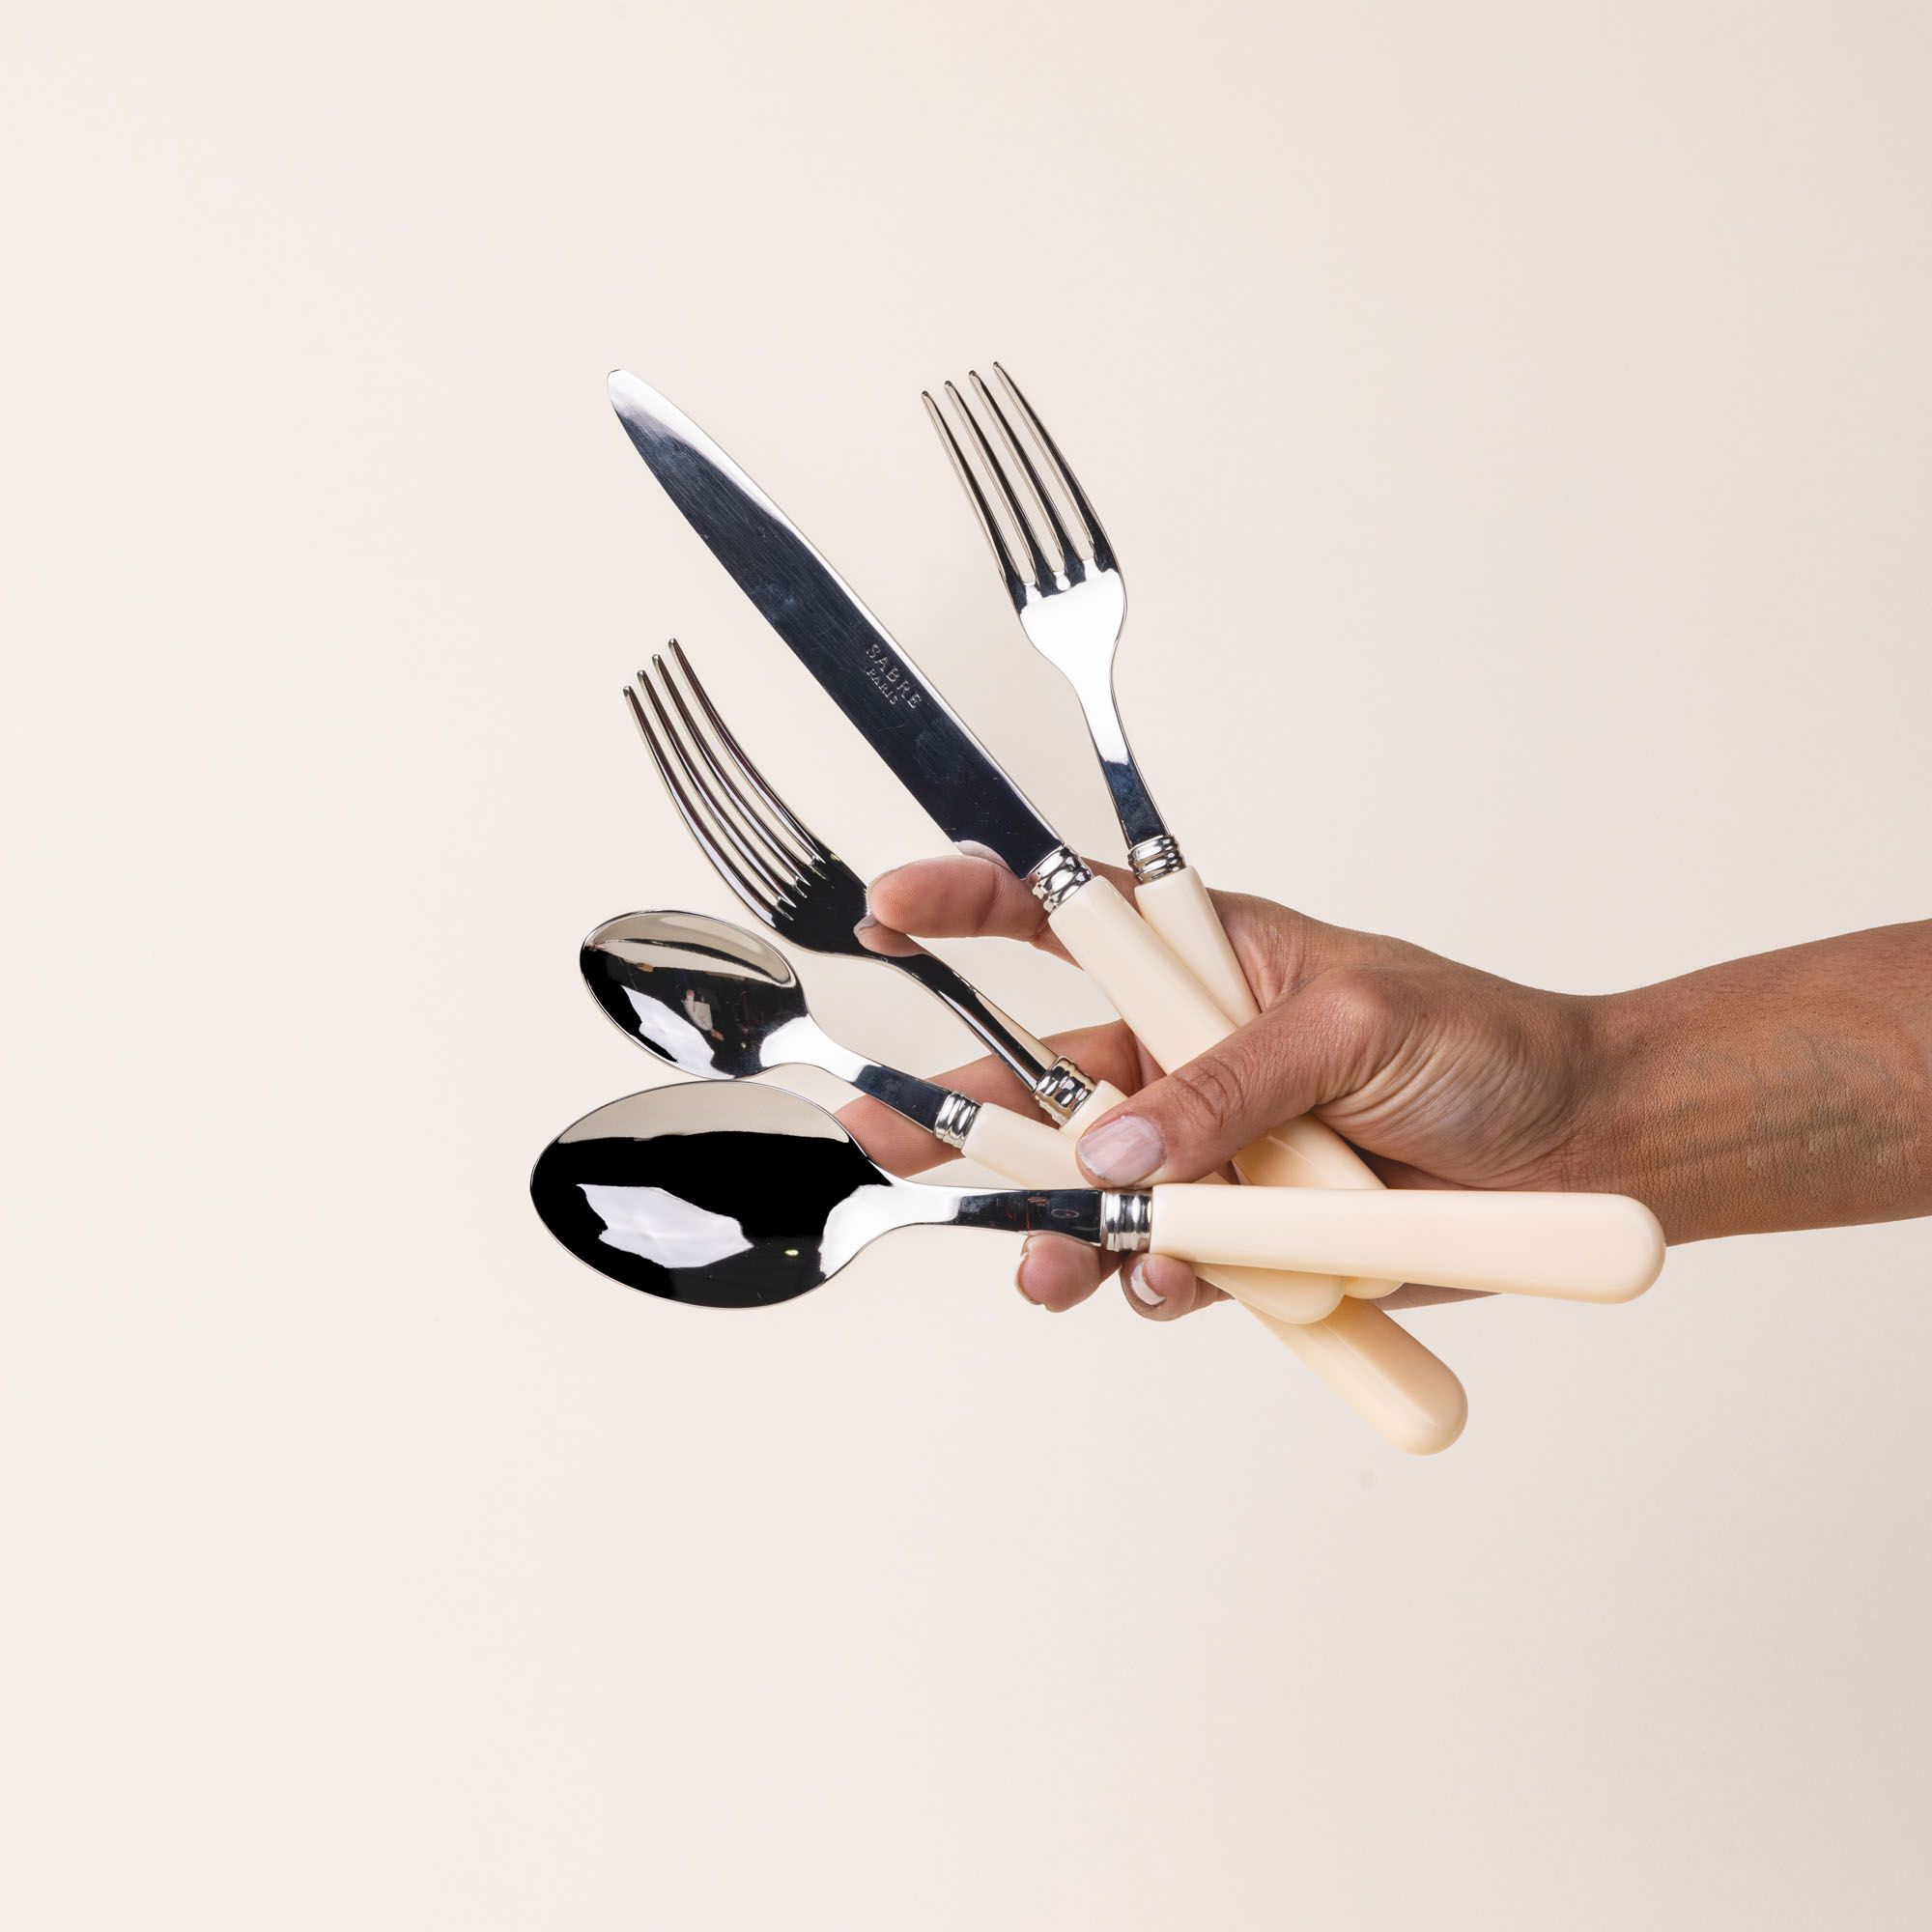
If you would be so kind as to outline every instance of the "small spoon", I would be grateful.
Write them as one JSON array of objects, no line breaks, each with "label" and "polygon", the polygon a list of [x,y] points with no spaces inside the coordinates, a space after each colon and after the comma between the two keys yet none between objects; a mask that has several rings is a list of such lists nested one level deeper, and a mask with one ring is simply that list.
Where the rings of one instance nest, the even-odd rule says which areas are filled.
[{"label": "small spoon", "polygon": [[[785,955],[764,939],[716,918],[682,912],[639,912],[604,922],[582,942],[579,966],[587,987],[613,1024],[658,1057],[689,1075],[710,1080],[740,1079],[787,1065],[815,1066],[892,1109],[953,1149],[982,1160],[991,1149],[973,1145],[999,1132],[994,1117],[1003,1112],[928,1081],[863,1058],[831,1038],[810,1015],[803,987]],[[1044,1123],[1008,1113],[1007,1119],[1056,1144],[1059,1136]]]},{"label": "small spoon", "polygon": [[539,1156],[530,1184],[540,1217],[564,1245],[598,1271],[661,1297],[714,1306],[758,1306],[787,1300],[820,1286],[875,1237],[901,1226],[949,1224],[1009,1233],[1058,1232],[1114,1251],[1168,1253],[1186,1259],[1605,1301],[1628,1300],[1651,1285],[1662,1262],[1662,1231],[1641,1204],[1612,1195],[1247,1188],[1171,1182],[1144,1192],[1077,1188],[977,1190],[903,1180],[877,1168],[831,1115],[782,1089],[736,1085],[663,1087],[609,1104],[573,1124]]}]

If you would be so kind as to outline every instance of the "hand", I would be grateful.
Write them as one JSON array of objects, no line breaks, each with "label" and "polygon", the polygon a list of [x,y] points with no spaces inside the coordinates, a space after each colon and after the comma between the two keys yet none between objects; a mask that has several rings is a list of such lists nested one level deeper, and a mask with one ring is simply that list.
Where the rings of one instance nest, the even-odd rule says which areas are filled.
[{"label": "hand", "polygon": [[[1085,1134],[1076,1151],[1096,1184],[1122,1186],[1203,1178],[1272,1124],[1311,1111],[1357,1147],[1390,1187],[1584,1188],[1606,1186],[1579,1131],[1599,1067],[1592,1000],[1527,989],[1392,939],[1329,926],[1261,898],[1215,894],[1217,908],[1264,1011],[1210,1052],[1163,1078],[1122,1022],[1055,1037],[1050,1044],[1132,1096]],[[1027,886],[994,862],[962,856],[915,863],[879,878],[869,890],[873,924],[860,929],[873,951],[893,952],[910,932],[923,937],[999,936],[1028,941],[1065,957]],[[1057,1312],[1088,1298],[1115,1261],[1064,1236],[1031,1236],[1017,1275],[1023,1296]],[[1130,1306],[1152,1319],[1172,1319],[1223,1297],[1176,1258],[1134,1256],[1123,1275]],[[843,1110],[846,1122],[882,1165],[909,1173],[935,1164],[934,1142],[877,1104],[862,1100]],[[937,1077],[975,1096],[1024,1109],[1030,1104],[1020,1083],[996,1062],[983,1059]],[[1452,1290],[1405,1287],[1384,1300],[1387,1307],[1465,1296]],[[1124,894],[1132,889],[1128,874],[1100,867]]]}]

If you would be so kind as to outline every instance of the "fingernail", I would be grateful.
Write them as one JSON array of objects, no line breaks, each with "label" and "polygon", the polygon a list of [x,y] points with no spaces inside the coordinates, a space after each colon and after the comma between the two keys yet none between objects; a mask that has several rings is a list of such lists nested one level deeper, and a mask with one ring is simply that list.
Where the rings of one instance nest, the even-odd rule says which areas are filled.
[{"label": "fingernail", "polygon": [[1036,1307],[1043,1306],[1028,1291],[1026,1284],[1027,1271],[1034,1241],[1030,1237],[1023,1245],[1021,1256],[1016,1271],[1015,1286],[1023,1298]]},{"label": "fingernail", "polygon": [[1148,1284],[1146,1264],[1139,1258],[1134,1258],[1125,1264],[1124,1272],[1129,1290],[1143,1304],[1151,1308],[1157,1308],[1162,1305],[1163,1297]]},{"label": "fingernail", "polygon": [[880,922],[868,912],[855,925],[854,930],[861,933],[879,927]]},{"label": "fingernail", "polygon": [[1011,869],[1006,861],[998,853],[980,841],[969,839],[954,840],[955,847],[962,855],[990,862],[1004,870]]},{"label": "fingernail", "polygon": [[1088,1171],[1103,1180],[1120,1186],[1139,1181],[1158,1169],[1165,1155],[1164,1141],[1158,1129],[1146,1119],[1132,1116],[1111,1121],[1080,1137],[1076,1151]]}]

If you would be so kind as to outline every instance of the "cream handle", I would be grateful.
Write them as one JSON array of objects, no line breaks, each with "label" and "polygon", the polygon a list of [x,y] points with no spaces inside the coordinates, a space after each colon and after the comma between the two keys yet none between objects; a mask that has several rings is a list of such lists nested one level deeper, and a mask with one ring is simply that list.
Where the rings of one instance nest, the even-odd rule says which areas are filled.
[{"label": "cream handle", "polygon": [[1249,1310],[1360,1418],[1395,1448],[1418,1456],[1437,1453],[1456,1442],[1467,1418],[1467,1394],[1452,1370],[1371,1300],[1345,1299],[1321,1321],[1298,1324],[1279,1322],[1254,1309]]},{"label": "cream handle", "polygon": [[[1467,1397],[1453,1371],[1381,1310],[1363,1300],[1339,1300],[1322,1320],[1284,1321],[1247,1297],[1284,1277],[1244,1268],[1208,1266],[1201,1276],[1242,1301],[1251,1315],[1283,1343],[1361,1419],[1394,1447],[1418,1456],[1440,1452],[1459,1438],[1467,1417]],[[1074,1155],[1078,1115],[1055,1134],[1041,1122],[986,1104],[976,1117],[961,1151],[996,1172],[1029,1185],[1086,1185]]]},{"label": "cream handle", "polygon": [[1366,1274],[1461,1289],[1606,1303],[1628,1301],[1650,1288],[1662,1266],[1664,1249],[1662,1232],[1651,1211],[1635,1200],[1607,1194],[1450,1190],[1215,1189],[1194,1182],[1154,1187],[1151,1250],[1185,1258],[1210,1257],[1239,1264]]},{"label": "cream handle", "polygon": [[[1079,1129],[1077,1114],[1057,1132],[1040,1121],[982,1103],[966,1134],[960,1151],[994,1171],[1028,1185],[1085,1188],[1094,1185],[1078,1167],[1075,1149]],[[1338,1283],[1331,1276],[1289,1274],[1261,1268],[1223,1266],[1202,1268],[1202,1275],[1253,1309],[1285,1323],[1319,1321],[1333,1311],[1342,1298]]]},{"label": "cream handle", "polygon": [[[1108,1081],[1097,1082],[1090,1095],[1062,1125],[1060,1131],[1075,1141],[1104,1114],[1122,1102],[1127,1097]],[[1082,1177],[1065,1184],[1072,1185],[1088,1185],[1092,1183]]]},{"label": "cream handle", "polygon": [[1176,957],[1191,970],[1230,1020],[1238,1026],[1258,1016],[1260,1009],[1202,877],[1190,866],[1137,887],[1133,901],[1144,921],[1152,927]]},{"label": "cream handle", "polygon": [[[1198,961],[1184,953],[1178,956],[1107,881],[1096,875],[1048,917],[1053,930],[1162,1067],[1170,1070],[1193,1060],[1236,1030],[1236,1023],[1188,969],[1200,970]],[[1306,1117],[1273,1127],[1235,1156],[1242,1178],[1261,1185],[1379,1189],[1379,1180],[1347,1143],[1319,1122]],[[1199,876],[1188,868],[1138,891],[1143,904],[1150,894],[1183,943],[1207,952],[1203,915],[1225,949],[1228,943]],[[1397,1282],[1357,1277],[1344,1284],[1348,1293],[1369,1299],[1391,1293]],[[1172,895],[1159,891],[1176,879],[1190,881]],[[1250,992],[1244,1002],[1251,1014],[1255,1006]]]}]

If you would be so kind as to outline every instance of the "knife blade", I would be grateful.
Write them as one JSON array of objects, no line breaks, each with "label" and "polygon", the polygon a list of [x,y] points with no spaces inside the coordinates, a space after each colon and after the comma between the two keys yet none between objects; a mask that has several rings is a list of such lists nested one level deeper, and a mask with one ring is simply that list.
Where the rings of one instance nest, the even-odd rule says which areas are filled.
[{"label": "knife blade", "polygon": [[630,440],[668,495],[747,596],[952,841],[979,841],[1024,878],[1064,846],[1058,836],[845,582],[762,490],[705,433],[660,394],[625,371],[610,377],[611,402]]}]

